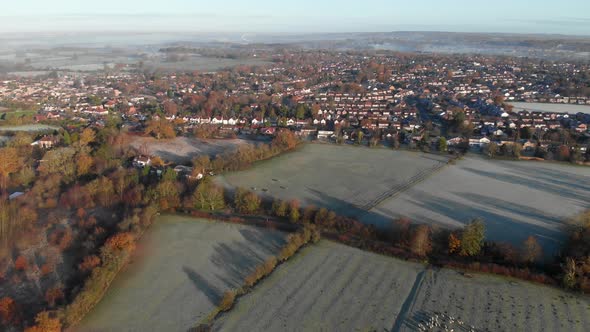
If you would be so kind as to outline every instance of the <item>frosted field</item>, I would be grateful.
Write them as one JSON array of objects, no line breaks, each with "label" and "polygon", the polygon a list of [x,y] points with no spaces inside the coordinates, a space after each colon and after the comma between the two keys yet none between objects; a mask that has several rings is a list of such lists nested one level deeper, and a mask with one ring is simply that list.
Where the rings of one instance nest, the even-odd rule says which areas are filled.
[{"label": "frosted field", "polygon": [[0,126],[0,131],[39,131],[52,130],[56,130],[61,129],[58,127],[41,124],[29,124],[27,125],[5,126]]},{"label": "frosted field", "polygon": [[218,178],[219,182],[229,187],[242,187],[253,190],[265,197],[277,197],[284,200],[297,199],[304,203],[332,209],[344,214],[358,216],[382,200],[402,190],[413,183],[422,179],[446,165],[447,157],[443,156],[414,152],[379,149],[321,144],[307,144],[298,151],[285,154],[267,161],[260,162],[250,169],[240,172],[230,173]]},{"label": "frosted field", "polygon": [[514,106],[514,111],[521,111],[525,110],[530,111],[557,112],[563,112],[573,114],[580,113],[578,112],[590,114],[590,105],[568,104],[560,104],[538,103],[512,102],[510,104]]},{"label": "frosted field", "polygon": [[575,295],[558,289],[530,283],[488,275],[474,274],[472,278],[467,278],[460,273],[452,270],[445,269],[441,270],[426,270],[417,284],[415,295],[406,300],[407,312],[399,326],[401,331],[415,331],[418,324],[428,318],[441,313],[463,321],[463,325],[453,324],[454,331],[467,331],[466,326],[472,326],[478,331],[556,331],[579,332],[586,331],[590,323],[590,300],[587,296]]},{"label": "frosted field", "polygon": [[329,241],[322,240],[316,245],[306,248],[273,272],[271,276],[256,286],[251,293],[239,299],[236,306],[228,313],[222,315],[214,324],[214,331],[346,331],[391,330],[395,324],[405,300],[411,291],[419,272],[424,268],[420,265],[366,252]]},{"label": "frosted field", "polygon": [[104,298],[82,322],[76,330],[82,332],[93,331],[186,331],[194,326],[209,314],[218,303],[225,291],[242,285],[244,277],[250,273],[256,265],[262,262],[269,256],[276,253],[284,243],[284,234],[277,231],[264,230],[247,226],[208,221],[182,216],[167,215],[158,218],[142,239],[134,262],[122,272],[111,286]]},{"label": "frosted field", "polygon": [[421,265],[362,251],[322,239],[317,245],[305,249],[279,268],[268,278],[255,287],[252,292],[238,300],[234,308],[217,319],[212,328],[216,331],[417,331],[420,324],[437,314],[444,314],[463,320],[463,325],[453,325],[455,331],[467,331],[466,326],[472,326],[478,331],[584,331],[590,323],[590,301],[589,297],[574,295],[557,289],[505,278],[476,274],[469,278],[458,272],[446,269],[434,270]]},{"label": "frosted field", "polygon": [[172,139],[164,139],[160,140],[150,137],[145,137],[131,136],[131,146],[137,149],[141,149],[142,147],[146,147],[151,155],[155,155],[160,157],[164,160],[179,163],[187,163],[191,161],[196,157],[200,155],[208,155],[212,156],[236,149],[240,144],[248,144],[247,141],[239,139],[201,139],[195,138],[179,137]]},{"label": "frosted field", "polygon": [[361,219],[368,222],[375,219],[405,216],[416,222],[434,224],[450,227],[458,227],[468,223],[472,218],[480,217],[485,220],[488,239],[520,245],[529,235],[536,235],[548,255],[555,253],[564,237],[562,226],[565,218],[570,217],[590,207],[590,168],[553,163],[543,163],[516,161],[497,161],[487,160],[477,156],[468,156],[455,165],[447,167],[406,191],[374,208]]}]

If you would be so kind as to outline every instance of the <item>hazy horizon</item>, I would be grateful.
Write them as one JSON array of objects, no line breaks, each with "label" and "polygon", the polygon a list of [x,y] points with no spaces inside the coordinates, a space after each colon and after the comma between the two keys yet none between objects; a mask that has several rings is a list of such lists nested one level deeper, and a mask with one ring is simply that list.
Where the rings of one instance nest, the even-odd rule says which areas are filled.
[{"label": "hazy horizon", "polygon": [[547,0],[535,1],[516,1],[498,0],[492,6],[460,0],[446,1],[425,0],[411,3],[396,1],[370,0],[344,5],[334,0],[318,1],[302,0],[294,4],[265,0],[246,3],[235,0],[216,2],[177,0],[169,0],[164,7],[161,2],[151,0],[141,1],[136,0],[124,1],[104,0],[96,4],[70,0],[58,0],[49,2],[37,0],[23,0],[16,3],[5,4],[0,15],[0,33],[87,32],[140,32],[231,33],[257,33],[290,34],[374,32],[407,31],[428,31],[541,34],[590,35],[590,2],[577,0],[564,0],[556,4]]}]

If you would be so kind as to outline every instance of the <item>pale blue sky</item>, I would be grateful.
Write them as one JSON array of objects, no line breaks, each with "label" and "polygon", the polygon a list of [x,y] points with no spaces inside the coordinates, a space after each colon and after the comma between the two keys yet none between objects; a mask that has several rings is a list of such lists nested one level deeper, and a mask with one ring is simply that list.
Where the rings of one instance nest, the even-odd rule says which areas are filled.
[{"label": "pale blue sky", "polygon": [[92,0],[19,0],[6,2],[0,6],[0,32],[45,31],[174,31],[197,32],[291,32],[349,32],[411,30],[428,30],[486,32],[555,33],[590,35],[590,0],[499,0],[482,2],[474,0],[364,0],[360,1],[340,0],[207,0]]}]

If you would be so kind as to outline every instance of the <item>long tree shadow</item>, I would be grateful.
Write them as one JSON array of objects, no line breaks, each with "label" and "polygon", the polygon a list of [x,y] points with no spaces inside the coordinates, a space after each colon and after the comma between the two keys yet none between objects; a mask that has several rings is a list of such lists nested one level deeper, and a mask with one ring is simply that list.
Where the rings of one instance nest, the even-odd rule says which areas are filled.
[{"label": "long tree shadow", "polygon": [[213,283],[209,282],[206,278],[191,268],[184,265],[182,269],[198,291],[203,293],[209,300],[210,302],[215,304],[218,303],[221,299],[223,292],[224,291],[217,287]]},{"label": "long tree shadow", "polygon": [[508,242],[518,246],[530,235],[535,235],[545,250],[547,255],[552,255],[557,253],[562,242],[565,238],[565,233],[558,228],[547,227],[540,225],[517,220],[508,217],[499,213],[490,211],[484,207],[478,207],[461,203],[454,200],[440,198],[423,192],[419,201],[412,202],[425,211],[429,211],[436,215],[441,215],[464,225],[476,218],[480,218],[484,219],[486,226],[486,238],[495,241]]},{"label": "long tree shadow", "polygon": [[461,192],[457,192],[452,194],[454,194],[478,204],[484,204],[496,209],[509,212],[527,218],[537,219],[544,222],[548,222],[562,224],[564,223],[564,217],[552,216],[547,213],[545,213],[531,207],[504,200],[489,196],[482,195],[474,193]]},{"label": "long tree shadow", "polygon": [[515,171],[523,176],[533,177],[557,186],[561,186],[566,190],[575,190],[581,192],[581,194],[590,193],[590,171],[588,176],[583,176],[566,172],[561,173],[554,170],[544,169],[537,170],[532,174],[526,170],[526,168],[519,167]]},{"label": "long tree shadow", "polygon": [[239,231],[246,241],[248,242],[257,244],[263,251],[269,254],[276,253],[286,242],[287,233],[280,233],[279,231],[273,232],[252,227],[253,228],[244,228]]},{"label": "long tree shadow", "polygon": [[555,195],[565,197],[577,201],[578,204],[588,204],[587,195],[578,193],[561,186],[552,184],[532,178],[503,173],[485,171],[468,167],[463,167],[462,169],[477,175],[489,178],[510,184],[516,184],[524,186],[534,190],[544,191]]},{"label": "long tree shadow", "polygon": [[350,203],[325,193],[315,189],[309,188],[307,189],[314,194],[315,198],[307,199],[309,204],[319,207],[324,207],[334,211],[341,215],[347,216],[376,226],[377,227],[388,227],[391,223],[391,218],[374,212],[363,209]]}]

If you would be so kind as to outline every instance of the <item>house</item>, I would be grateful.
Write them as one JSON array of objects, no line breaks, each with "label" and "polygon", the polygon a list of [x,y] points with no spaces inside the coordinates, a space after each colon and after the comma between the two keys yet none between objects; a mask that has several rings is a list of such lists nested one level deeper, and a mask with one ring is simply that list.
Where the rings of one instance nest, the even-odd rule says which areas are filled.
[{"label": "house", "polygon": [[478,148],[480,149],[487,145],[491,143],[491,142],[488,138],[484,137],[482,138],[477,138],[469,139],[469,146],[472,148]]},{"label": "house", "polygon": [[274,135],[276,131],[276,128],[274,127],[265,127],[260,130],[260,132],[261,134],[266,135]]},{"label": "house", "polygon": [[263,124],[263,120],[258,118],[254,118],[253,120],[252,118],[251,124],[255,126],[257,126]]},{"label": "house", "polygon": [[455,137],[447,140],[447,145],[451,146],[461,144],[459,143],[463,142],[463,138],[461,137]]},{"label": "house", "polygon": [[210,123],[213,124],[223,124],[223,118],[219,116],[217,116],[212,118]]},{"label": "house", "polygon": [[133,166],[137,167],[138,168],[143,168],[147,166],[151,165],[151,158],[148,156],[144,156],[140,155],[140,156],[134,158],[133,162]]},{"label": "house", "polygon": [[49,149],[53,147],[56,143],[57,145],[57,139],[51,136],[45,135],[44,137],[39,140],[32,143],[31,142],[31,146],[38,146],[45,149]]},{"label": "house", "polygon": [[522,144],[523,149],[526,151],[533,151],[535,150],[537,145],[532,141],[528,140]]},{"label": "house", "polygon": [[[178,165],[173,169],[176,173],[179,176],[191,179],[193,178],[192,173],[194,168],[182,165]],[[203,174],[199,173],[195,178],[194,176],[195,179],[199,180],[203,178]]]}]

